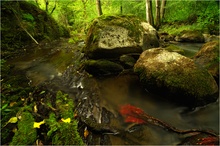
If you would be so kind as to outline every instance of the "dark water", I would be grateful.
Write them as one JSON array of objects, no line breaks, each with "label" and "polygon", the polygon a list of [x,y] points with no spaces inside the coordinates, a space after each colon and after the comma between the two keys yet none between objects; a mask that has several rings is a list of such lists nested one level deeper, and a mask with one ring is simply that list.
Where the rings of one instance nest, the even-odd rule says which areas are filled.
[{"label": "dark water", "polygon": [[[143,89],[139,82],[137,77],[128,75],[124,75],[126,76],[121,76],[107,79],[100,81],[104,98],[106,98],[109,104],[120,106],[126,104],[131,104],[140,108],[150,115],[159,119],[179,129],[194,129],[192,128],[199,129],[212,129],[217,132],[219,131],[219,104],[218,102],[207,105],[208,106],[198,108],[192,111],[186,111],[189,110],[185,107],[182,107],[169,102],[162,98],[152,94]],[[150,130],[151,136],[149,137],[153,138],[143,142],[154,144],[177,144],[179,140],[179,136],[168,132],[165,130],[160,128],[155,131],[155,126],[153,129],[149,130],[150,127],[148,127],[148,133]]]},{"label": "dark water", "polygon": [[[138,77],[134,75],[121,75],[116,77],[97,79],[100,86],[101,92],[103,96],[102,98],[107,101],[110,107],[118,108],[123,105],[127,104],[131,104],[140,108],[150,115],[163,121],[179,129],[190,129],[194,128],[199,129],[211,129],[219,133],[219,102],[212,103],[206,106],[197,108],[193,111],[189,111],[186,107],[179,106],[173,103],[168,102],[167,100],[162,97],[158,97],[150,93],[142,87],[138,80]],[[53,81],[54,78],[61,76],[63,72],[68,65],[72,63],[71,58],[65,61],[66,56],[73,55],[66,50],[58,50],[52,53],[50,49],[47,49],[42,51],[37,51],[31,55],[23,56],[14,60],[10,62],[18,70],[25,70],[27,78],[30,79],[30,85],[33,86],[39,85],[41,83],[47,81]],[[180,142],[180,136],[169,132],[161,128],[155,127],[151,125],[146,125],[140,128],[142,128],[141,132],[134,132],[132,139],[139,144],[176,144]],[[185,50],[189,52],[187,56],[191,57],[199,50],[202,44],[193,44],[179,43],[178,46]],[[122,138],[118,138],[117,136],[111,135],[111,138],[114,143],[111,144],[125,144]],[[63,59],[59,60],[60,56]]]}]

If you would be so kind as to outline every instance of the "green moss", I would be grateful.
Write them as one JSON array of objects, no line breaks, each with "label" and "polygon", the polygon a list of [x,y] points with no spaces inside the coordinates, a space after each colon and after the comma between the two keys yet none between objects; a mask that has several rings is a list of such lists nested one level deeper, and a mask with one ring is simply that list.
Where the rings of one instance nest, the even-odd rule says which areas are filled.
[{"label": "green moss", "polygon": [[[56,102],[57,108],[61,116],[61,121],[60,121],[59,117],[58,119],[54,113],[50,113],[49,118],[50,119],[46,119],[46,123],[49,127],[51,129],[47,132],[47,136],[51,138],[52,138],[52,144],[55,145],[82,145],[84,144],[82,139],[79,134],[77,130],[78,130],[78,123],[74,118],[74,109],[73,100],[68,97],[68,94],[64,94],[60,91],[58,91],[56,97]],[[62,121],[62,119],[67,119],[70,118],[70,122],[66,122]]]},{"label": "green moss", "polygon": [[31,38],[25,31],[26,30],[31,34],[33,38],[39,42],[45,38],[49,38],[49,40],[57,39],[61,36],[67,37],[69,36],[66,30],[66,29],[60,27],[56,21],[44,11],[40,9],[36,6],[28,2],[24,1],[3,1],[1,4],[1,12],[2,16],[1,27],[2,39],[1,37],[2,42],[1,43],[2,53],[3,57],[11,57],[15,55],[24,51],[23,47],[34,42]]},{"label": "green moss", "polygon": [[77,130],[78,126],[77,127],[78,123],[75,121],[71,122],[73,123],[60,123],[60,126],[56,132],[57,133],[53,136],[52,140],[52,144],[55,145],[83,145],[83,143],[82,139],[79,135]]},{"label": "green moss", "polygon": [[34,119],[31,113],[27,112],[22,112],[20,116],[20,120],[18,122],[18,130],[16,131],[11,143],[9,144],[12,145],[29,145],[34,144],[35,140],[36,142],[37,137],[37,133],[36,129],[33,128],[34,120]]},{"label": "green moss", "polygon": [[170,52],[176,52],[183,55],[185,54],[184,50],[178,47],[179,46],[172,45],[170,45],[166,47],[167,48],[164,48]]}]

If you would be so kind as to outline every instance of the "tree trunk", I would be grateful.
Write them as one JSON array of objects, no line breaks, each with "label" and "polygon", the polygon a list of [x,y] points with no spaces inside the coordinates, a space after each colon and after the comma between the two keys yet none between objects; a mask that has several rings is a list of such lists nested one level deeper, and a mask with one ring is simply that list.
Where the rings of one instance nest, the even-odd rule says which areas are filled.
[{"label": "tree trunk", "polygon": [[123,14],[123,11],[122,2],[121,0],[120,7],[120,14]]},{"label": "tree trunk", "polygon": [[54,3],[55,3],[53,8],[50,14],[51,16],[52,14],[56,8],[56,4],[57,0],[55,0]]},{"label": "tree trunk", "polygon": [[166,0],[162,0],[161,3],[161,7],[160,12],[161,22],[164,18],[165,10],[166,3]]},{"label": "tree trunk", "polygon": [[156,13],[155,17],[156,15],[155,21],[155,25],[156,29],[158,29],[160,25],[160,0],[155,0],[156,8]]},{"label": "tree trunk", "polygon": [[35,0],[36,3],[39,9],[39,7],[38,0]]},{"label": "tree trunk", "polygon": [[149,24],[153,26],[154,26],[153,20],[152,9],[152,0],[146,0],[146,18]]},{"label": "tree trunk", "polygon": [[102,0],[96,0],[96,5],[98,12],[98,16],[101,16],[102,14],[101,1]]}]

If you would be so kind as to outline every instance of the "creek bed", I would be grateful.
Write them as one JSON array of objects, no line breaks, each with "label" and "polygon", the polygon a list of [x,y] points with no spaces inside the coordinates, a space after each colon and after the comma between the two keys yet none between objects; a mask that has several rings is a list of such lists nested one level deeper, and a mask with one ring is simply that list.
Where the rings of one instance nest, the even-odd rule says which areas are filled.
[{"label": "creek bed", "polygon": [[[130,104],[143,109],[146,113],[167,123],[179,129],[211,129],[219,133],[219,102],[212,103],[206,106],[193,109],[189,109],[186,107],[179,106],[174,103],[169,102],[163,98],[150,93],[140,85],[137,75],[131,74],[125,74],[123,75],[109,77],[93,78],[98,85],[100,92],[100,100],[107,105],[109,110],[113,109],[117,111],[120,107],[126,104]],[[69,84],[63,80],[62,75],[68,65],[76,63],[79,64],[79,62],[74,62],[80,54],[78,51],[74,52],[71,48],[62,50],[62,47],[67,46],[64,44],[57,47],[61,49],[52,49],[52,46],[45,49],[42,48],[31,54],[17,58],[11,61],[10,64],[14,65],[16,70],[21,70],[26,72],[26,76],[30,81],[30,86],[37,86],[44,82],[51,82],[57,85],[55,90],[65,90],[65,93],[73,95],[73,86],[61,86]],[[181,140],[181,136],[167,131],[161,128],[149,124],[145,125],[133,125],[135,131],[122,135],[105,134],[110,137],[111,144],[178,144]],[[197,50],[198,51],[202,44],[191,44],[179,43],[178,46],[185,50],[190,49],[189,53],[186,55],[191,58]],[[116,126],[126,129],[128,125],[124,123],[123,119],[117,119]],[[80,79],[75,79],[78,85],[84,85],[79,81],[83,81]],[[63,82],[61,85],[60,79]],[[78,78],[74,76],[71,78]]]}]

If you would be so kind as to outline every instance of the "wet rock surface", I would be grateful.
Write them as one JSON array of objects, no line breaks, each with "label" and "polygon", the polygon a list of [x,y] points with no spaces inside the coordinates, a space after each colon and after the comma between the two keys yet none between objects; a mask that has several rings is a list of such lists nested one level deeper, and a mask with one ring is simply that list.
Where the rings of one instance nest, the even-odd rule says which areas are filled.
[{"label": "wet rock surface", "polygon": [[126,69],[132,69],[137,57],[133,57],[132,53],[133,54],[139,55],[142,51],[150,48],[159,46],[159,42],[157,32],[152,26],[147,23],[142,21],[134,16],[125,16],[102,16],[94,20],[91,25],[88,31],[88,34],[85,46],[83,50],[88,58],[92,60],[87,61],[85,65],[88,72],[95,76],[100,75],[113,75],[118,74]]},{"label": "wet rock surface", "polygon": [[213,41],[211,42],[205,43],[202,47],[196,54],[194,57],[194,59],[195,63],[204,68],[208,70],[210,74],[214,77],[217,83],[219,83],[219,51],[219,41]]},{"label": "wet rock surface", "polygon": [[169,52],[161,48],[155,48],[153,49],[147,50],[143,52],[134,67],[134,71],[139,75],[141,81],[148,90],[158,93],[159,90],[160,94],[164,95],[168,98],[171,98],[172,100],[188,106],[199,106],[207,104],[213,102],[217,99],[218,87],[213,77],[204,69],[197,67],[192,60],[177,53],[173,52]]},{"label": "wet rock surface", "polygon": [[205,39],[202,33],[198,31],[195,31],[185,30],[181,32],[180,33],[179,35],[175,37],[175,41],[182,42],[190,42],[197,43],[201,43],[205,42]]}]

